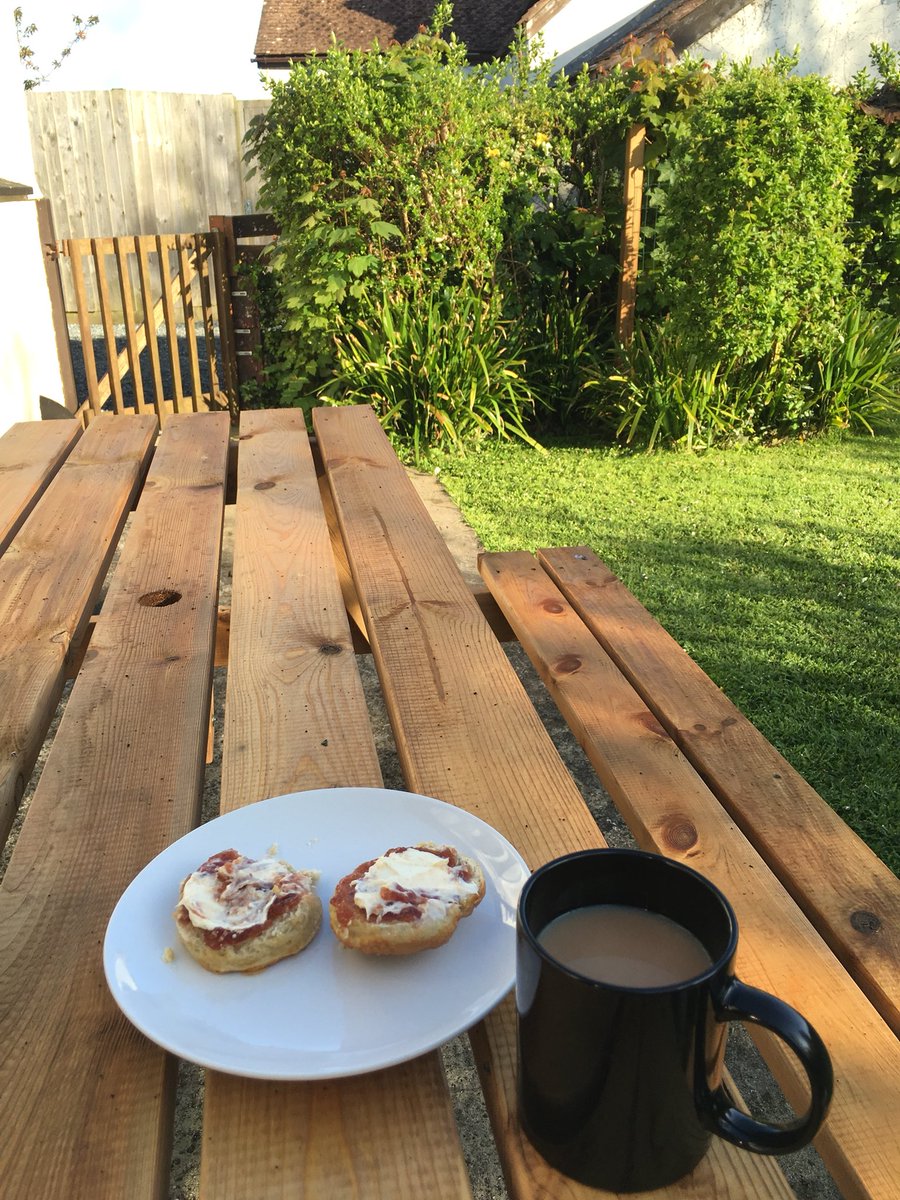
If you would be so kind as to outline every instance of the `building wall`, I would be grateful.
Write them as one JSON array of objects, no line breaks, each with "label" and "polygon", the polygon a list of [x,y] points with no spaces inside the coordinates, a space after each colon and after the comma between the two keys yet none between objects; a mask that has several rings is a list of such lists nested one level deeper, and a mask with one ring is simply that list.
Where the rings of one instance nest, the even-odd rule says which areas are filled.
[{"label": "building wall", "polygon": [[751,58],[754,63],[760,63],[778,50],[788,54],[800,48],[799,73],[828,75],[837,85],[845,84],[855,72],[869,65],[869,50],[872,43],[888,42],[900,50],[900,0],[755,0],[691,48],[691,52],[713,61],[724,54],[733,59]]},{"label": "building wall", "polygon": [[608,0],[600,4],[596,0],[570,0],[561,9],[553,14],[539,32],[542,39],[544,56],[554,60],[554,70],[560,70],[570,61],[586,51],[602,38],[614,32],[626,19],[646,6],[648,0]]},{"label": "building wall", "polygon": [[[62,402],[63,392],[58,362],[42,250],[38,232],[36,206],[33,199],[0,200],[0,246],[2,250],[4,285],[0,290],[0,435],[15,421],[40,418],[40,395]],[[36,188],[14,22],[8,17],[0,22],[0,110],[3,114],[3,129],[0,138],[0,177]]]}]

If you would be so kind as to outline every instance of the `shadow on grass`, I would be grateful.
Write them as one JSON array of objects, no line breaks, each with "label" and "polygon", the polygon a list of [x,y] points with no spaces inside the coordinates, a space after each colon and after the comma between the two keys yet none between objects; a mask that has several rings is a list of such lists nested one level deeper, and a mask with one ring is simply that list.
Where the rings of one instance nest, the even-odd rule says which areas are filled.
[{"label": "shadow on grass", "polygon": [[900,744],[900,600],[885,565],[877,599],[864,584],[847,580],[834,564],[813,553],[798,554],[755,546],[751,550],[737,542],[709,544],[691,539],[633,538],[598,546],[597,530],[585,526],[583,541],[592,546],[703,669],[823,797],[896,873],[900,873],[900,786],[896,768],[896,746]]}]

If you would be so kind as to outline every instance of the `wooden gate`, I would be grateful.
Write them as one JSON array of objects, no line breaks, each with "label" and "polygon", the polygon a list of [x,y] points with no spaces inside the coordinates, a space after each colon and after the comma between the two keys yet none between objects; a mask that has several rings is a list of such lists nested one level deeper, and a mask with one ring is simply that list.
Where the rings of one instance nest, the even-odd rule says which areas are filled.
[{"label": "wooden gate", "polygon": [[[68,265],[80,336],[85,397],[77,404],[76,414],[86,426],[101,411],[155,412],[162,423],[171,413],[225,409],[237,412],[237,389],[229,289],[222,233],[212,231],[186,234],[67,239],[56,244],[61,269]],[[106,367],[98,371],[95,338]],[[88,295],[97,295],[96,309],[91,310]],[[98,338],[95,321],[98,316],[102,333]]]}]

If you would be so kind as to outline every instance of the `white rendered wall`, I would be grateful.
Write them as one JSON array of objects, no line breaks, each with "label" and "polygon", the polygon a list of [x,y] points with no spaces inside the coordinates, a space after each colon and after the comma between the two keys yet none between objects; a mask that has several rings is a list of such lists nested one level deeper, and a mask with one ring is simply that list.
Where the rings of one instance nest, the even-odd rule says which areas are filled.
[{"label": "white rendered wall", "polygon": [[[40,395],[62,402],[63,395],[35,203],[30,199],[0,200],[0,244],[3,256],[3,286],[0,290],[0,435],[15,421],[40,419]],[[8,11],[0,22],[0,112],[4,113],[0,134],[0,178],[35,187],[29,132],[14,23]]]},{"label": "white rendered wall", "polygon": [[900,50],[900,0],[755,0],[691,48],[690,52],[713,61],[723,55],[739,60],[750,56],[754,63],[760,63],[778,50],[791,54],[799,45],[800,53],[799,73],[828,75],[837,85],[845,84],[855,72],[869,65],[869,50],[872,43],[888,42]]},{"label": "white rendered wall", "polygon": [[538,34],[543,38],[543,55],[553,59],[555,70],[562,69],[568,62],[587,50],[602,38],[611,33],[629,17],[646,6],[649,0],[571,0],[551,18]]}]

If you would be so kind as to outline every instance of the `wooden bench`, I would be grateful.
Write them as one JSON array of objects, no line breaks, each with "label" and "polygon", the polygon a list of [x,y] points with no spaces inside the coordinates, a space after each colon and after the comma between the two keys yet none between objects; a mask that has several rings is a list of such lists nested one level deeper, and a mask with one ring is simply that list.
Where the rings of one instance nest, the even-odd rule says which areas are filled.
[{"label": "wooden bench", "polygon": [[[98,418],[67,457],[32,433],[38,482],[0,564],[0,701],[28,712],[26,735],[0,744],[0,780],[26,777],[135,494],[137,502],[85,656],[0,886],[0,1114],[4,1129],[2,1193],[12,1199],[157,1197],[167,1192],[176,1064],[120,1016],[101,977],[100,948],[111,907],[142,865],[198,821],[215,661],[223,510],[229,462],[228,420],[217,413],[173,416],[157,439],[144,417]],[[237,440],[238,488],[220,805],[223,812],[267,795],[382,780],[349,621],[363,631],[379,676],[407,786],[475,812],[507,836],[531,865],[604,840],[478,603],[369,409],[323,409],[314,414],[316,462],[301,413],[243,413]],[[482,573],[640,842],[691,862],[724,887],[743,925],[741,972],[797,1005],[818,1027],[832,1052],[838,1077],[834,1109],[820,1138],[820,1150],[847,1196],[896,1200],[900,1051],[879,993],[897,1004],[897,884],[857,849],[881,890],[861,875],[852,893],[835,880],[835,899],[808,904],[816,892],[727,807],[740,798],[746,742],[693,681],[689,704],[665,672],[681,654],[587,550],[484,557]],[[315,1083],[266,1083],[207,1072],[199,1193],[212,1199],[444,1200],[472,1195],[440,1057],[435,1052],[377,1074]],[[515,1120],[515,1018],[510,998],[470,1033],[481,1083],[512,1200],[586,1200],[599,1194],[561,1178],[529,1147]],[[655,1194],[664,1199],[791,1196],[778,1163],[718,1142],[690,1178]],[[839,900],[882,922],[842,963],[825,943],[812,914]],[[730,781],[728,800],[711,781],[712,767],[692,763],[672,730],[703,724],[728,730],[716,771]],[[793,1066],[765,1039],[760,1044],[791,1099],[803,1104]],[[623,659],[617,665],[600,645],[605,635]]]},{"label": "wooden bench", "polygon": [[[900,1024],[900,882],[763,737],[587,546],[524,553],[486,554],[479,560],[482,575],[641,847],[682,860],[712,879],[733,901],[742,931],[738,969],[745,980],[782,997],[806,1014],[829,1046],[838,1082],[831,1114],[817,1142],[821,1155],[847,1195],[866,1194],[877,1178],[888,1183],[891,1157],[900,1141],[891,1129],[898,1111],[894,1088]],[[764,1030],[752,1028],[761,1050],[794,1107],[804,1108],[805,1085],[792,1057]],[[863,1128],[878,1144],[892,1148],[882,1161],[854,1162],[854,1142]]]}]

